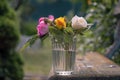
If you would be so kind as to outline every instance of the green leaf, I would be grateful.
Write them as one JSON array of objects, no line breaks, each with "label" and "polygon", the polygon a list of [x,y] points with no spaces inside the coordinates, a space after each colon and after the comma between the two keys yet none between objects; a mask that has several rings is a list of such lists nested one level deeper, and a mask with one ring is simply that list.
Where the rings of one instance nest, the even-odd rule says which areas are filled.
[{"label": "green leaf", "polygon": [[64,29],[65,32],[69,34],[74,34],[73,29],[70,27],[66,27],[66,29]]},{"label": "green leaf", "polygon": [[29,46],[31,46],[39,37],[37,34],[35,35],[26,42],[20,50],[21,51],[22,51]]},{"label": "green leaf", "polygon": [[40,38],[41,40],[42,41],[48,37],[49,35],[49,33],[46,34],[42,37]]}]

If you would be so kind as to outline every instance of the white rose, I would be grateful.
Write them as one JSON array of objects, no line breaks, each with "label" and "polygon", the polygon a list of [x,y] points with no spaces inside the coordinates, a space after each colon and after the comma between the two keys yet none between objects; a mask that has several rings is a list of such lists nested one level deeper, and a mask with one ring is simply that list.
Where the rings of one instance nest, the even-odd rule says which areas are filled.
[{"label": "white rose", "polygon": [[87,28],[87,22],[83,17],[79,17],[76,15],[72,18],[71,22],[72,20],[72,24],[71,24],[74,30],[75,29],[82,29]]}]

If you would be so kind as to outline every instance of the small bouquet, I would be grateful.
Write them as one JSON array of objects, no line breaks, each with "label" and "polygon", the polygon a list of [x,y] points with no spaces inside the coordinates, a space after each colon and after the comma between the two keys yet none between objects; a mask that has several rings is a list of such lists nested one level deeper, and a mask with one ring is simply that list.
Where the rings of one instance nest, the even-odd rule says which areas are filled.
[{"label": "small bouquet", "polygon": [[53,15],[49,15],[48,17],[43,17],[39,18],[38,24],[36,30],[37,28],[37,34],[36,34],[30,39],[29,39],[23,47],[22,50],[28,46],[33,44],[35,41],[35,40],[39,38],[39,39],[43,40],[47,37],[49,36],[54,37],[59,41],[57,42],[62,42],[64,39],[65,43],[71,42],[70,41],[77,35],[83,35],[83,32],[88,29],[90,28],[91,24],[88,24],[86,20],[82,17],[78,17],[76,14],[69,22],[65,17],[60,17],[55,19]]}]

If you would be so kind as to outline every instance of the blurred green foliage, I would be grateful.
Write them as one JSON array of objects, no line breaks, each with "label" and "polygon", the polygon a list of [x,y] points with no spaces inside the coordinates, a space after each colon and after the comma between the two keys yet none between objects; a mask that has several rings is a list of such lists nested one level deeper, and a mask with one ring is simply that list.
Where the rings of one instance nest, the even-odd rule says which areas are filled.
[{"label": "blurred green foliage", "polygon": [[113,61],[120,65],[120,50],[119,48],[118,54],[115,56],[114,57]]},{"label": "blurred green foliage", "polygon": [[[91,28],[92,32],[89,32],[87,33],[83,36],[82,37],[80,40],[80,48],[79,50],[84,53],[87,52],[92,51],[96,51],[103,54],[104,55],[107,49],[108,48],[113,44],[114,40],[114,36],[116,25],[117,20],[113,13],[114,13],[114,9],[116,4],[118,1],[119,0],[91,0],[92,2],[86,13],[86,16],[85,16],[88,22],[91,23],[96,23],[96,27],[93,27]],[[118,55],[114,56],[114,61],[119,64],[120,62],[119,55]],[[119,54],[120,52],[120,50],[118,50],[117,53]]]},{"label": "blurred green foliage", "polygon": [[0,33],[1,31],[0,36],[0,41],[1,45],[0,43],[0,49],[4,49],[8,50],[13,49],[15,48],[18,42],[19,38],[19,34],[17,29],[16,26],[15,22],[8,18],[9,17],[0,16]]},{"label": "blurred green foliage", "polygon": [[0,5],[0,78],[4,78],[6,80],[22,80],[23,76],[23,72],[22,68],[23,62],[18,52],[17,53],[15,49],[17,45],[18,44],[20,35],[18,26],[17,17],[13,9],[8,6],[8,4],[6,0],[1,0]]},{"label": "blurred green foliage", "polygon": [[95,2],[95,3],[92,4],[87,13],[89,14],[86,15],[86,19],[87,18],[89,22],[93,21],[97,23],[96,27],[93,31],[94,38],[93,45],[93,51],[97,51],[101,53],[105,53],[106,48],[110,46],[113,42],[114,32],[115,26],[114,26],[116,22],[116,19],[113,15],[113,4],[110,8],[103,4],[102,2],[100,3]]},{"label": "blurred green foliage", "polygon": [[22,35],[26,35],[30,36],[36,34],[37,32],[36,27],[37,23],[34,21],[26,21],[28,22],[24,21],[26,22],[21,21],[21,25],[20,30]]}]

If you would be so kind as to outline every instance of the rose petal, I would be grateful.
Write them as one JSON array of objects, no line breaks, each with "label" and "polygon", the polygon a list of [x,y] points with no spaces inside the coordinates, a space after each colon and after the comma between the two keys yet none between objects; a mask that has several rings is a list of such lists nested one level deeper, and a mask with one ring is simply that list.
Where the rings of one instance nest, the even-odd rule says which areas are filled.
[{"label": "rose petal", "polygon": [[41,17],[40,19],[39,17],[39,22],[44,21],[45,17]]},{"label": "rose petal", "polygon": [[49,15],[48,18],[49,20],[53,21],[54,20],[54,16],[53,15]]},{"label": "rose petal", "polygon": [[38,25],[37,28],[37,32],[40,37],[46,34],[47,32],[48,34],[48,25],[43,23],[42,23]]},{"label": "rose petal", "polygon": [[87,24],[86,20],[82,17],[79,17],[76,15],[72,18],[71,22],[72,20],[72,24],[71,24],[73,28],[74,29],[78,29],[87,28]]}]

